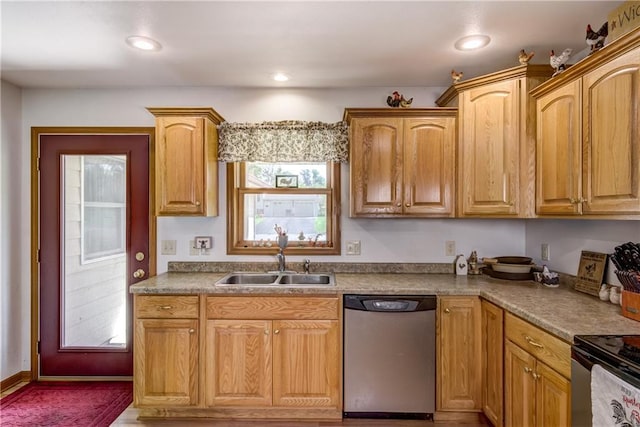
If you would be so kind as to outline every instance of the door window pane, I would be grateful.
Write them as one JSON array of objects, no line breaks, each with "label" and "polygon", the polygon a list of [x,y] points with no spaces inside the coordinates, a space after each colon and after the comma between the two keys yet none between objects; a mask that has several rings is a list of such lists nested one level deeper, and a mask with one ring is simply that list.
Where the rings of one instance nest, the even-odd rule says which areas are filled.
[{"label": "door window pane", "polygon": [[63,159],[62,198],[62,263],[61,348],[126,348],[127,283],[126,278],[127,265],[126,252],[126,156],[80,155],[64,155]]}]

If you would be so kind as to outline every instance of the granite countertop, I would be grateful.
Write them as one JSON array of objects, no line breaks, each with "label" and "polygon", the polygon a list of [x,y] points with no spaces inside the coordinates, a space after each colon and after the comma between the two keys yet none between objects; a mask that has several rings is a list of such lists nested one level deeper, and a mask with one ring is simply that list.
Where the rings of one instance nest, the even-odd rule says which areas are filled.
[{"label": "granite countertop", "polygon": [[167,272],[130,286],[130,292],[136,294],[253,294],[257,295],[280,294],[308,294],[339,295],[351,293],[362,294],[419,295],[477,295],[569,342],[573,342],[574,335],[591,334],[597,335],[616,334],[640,334],[640,323],[620,315],[620,307],[608,302],[601,301],[596,297],[575,291],[568,285],[550,288],[531,281],[511,281],[496,279],[486,276],[456,276],[452,274],[408,273],[383,274],[379,273],[335,273],[336,287],[306,285],[297,287],[285,286],[261,287],[239,286],[214,286],[215,282],[224,276],[226,272]]}]

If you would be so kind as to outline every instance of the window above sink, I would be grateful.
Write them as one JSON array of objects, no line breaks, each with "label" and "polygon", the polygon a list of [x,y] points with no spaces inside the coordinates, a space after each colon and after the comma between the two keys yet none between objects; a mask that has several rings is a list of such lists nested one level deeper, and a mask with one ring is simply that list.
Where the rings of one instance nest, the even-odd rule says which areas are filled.
[{"label": "window above sink", "polygon": [[227,247],[227,254],[275,254],[278,250],[277,235],[273,229],[276,225],[287,231],[288,244],[284,251],[288,255],[306,255],[313,254],[340,255],[339,215],[340,195],[340,164],[333,162],[235,162],[227,164],[227,200],[229,205]]}]

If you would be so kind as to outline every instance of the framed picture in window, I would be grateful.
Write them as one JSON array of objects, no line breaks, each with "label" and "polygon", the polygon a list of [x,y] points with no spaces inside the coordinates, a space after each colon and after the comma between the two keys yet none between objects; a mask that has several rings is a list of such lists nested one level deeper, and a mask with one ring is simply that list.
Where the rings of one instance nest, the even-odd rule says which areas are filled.
[{"label": "framed picture in window", "polygon": [[298,176],[296,175],[276,175],[276,188],[297,188],[298,186]]}]

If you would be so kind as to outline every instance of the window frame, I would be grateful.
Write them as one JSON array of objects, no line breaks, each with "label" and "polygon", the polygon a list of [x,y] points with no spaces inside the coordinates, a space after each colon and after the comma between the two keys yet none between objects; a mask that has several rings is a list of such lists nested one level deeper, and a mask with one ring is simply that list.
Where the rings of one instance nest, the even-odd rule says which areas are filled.
[{"label": "window frame", "polygon": [[[325,194],[327,198],[326,218],[327,228],[326,242],[331,244],[319,247],[309,245],[308,241],[299,242],[292,233],[287,247],[285,251],[287,255],[341,255],[340,224],[341,207],[340,202],[340,163],[334,162],[327,162],[327,188],[269,188],[268,194]],[[245,162],[228,162],[227,170],[227,255],[272,255],[278,253],[278,248],[275,244],[271,247],[254,246],[252,241],[245,241],[243,228],[244,220],[244,195],[249,194],[265,194],[264,188],[244,187],[246,173]],[[274,231],[274,240],[276,236]]]}]

